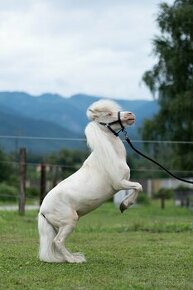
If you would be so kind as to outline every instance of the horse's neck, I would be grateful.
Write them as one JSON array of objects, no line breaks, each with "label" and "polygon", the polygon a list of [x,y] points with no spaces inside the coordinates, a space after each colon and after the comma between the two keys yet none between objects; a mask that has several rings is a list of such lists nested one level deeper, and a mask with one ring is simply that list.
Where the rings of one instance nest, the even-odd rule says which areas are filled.
[{"label": "horse's neck", "polygon": [[126,158],[126,153],[125,148],[121,140],[115,136],[110,132],[104,130],[100,128],[100,127],[97,123],[93,122],[92,122],[87,125],[85,132],[87,138],[87,142],[89,146],[93,152],[93,154],[97,159],[97,163],[105,168],[114,167],[119,166],[120,162],[125,162]]}]

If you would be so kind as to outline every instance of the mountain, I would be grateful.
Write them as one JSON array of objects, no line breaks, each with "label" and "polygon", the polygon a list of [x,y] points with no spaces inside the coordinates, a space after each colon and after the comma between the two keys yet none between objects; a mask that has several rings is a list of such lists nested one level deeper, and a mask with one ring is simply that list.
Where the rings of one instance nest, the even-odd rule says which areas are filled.
[{"label": "mountain", "polygon": [[[88,121],[85,113],[88,106],[95,101],[96,101],[102,98],[100,97],[81,94],[74,95],[69,98],[63,97],[57,94],[44,94],[36,97],[23,92],[0,92],[0,135],[14,135],[48,137],[62,137],[75,138],[84,136],[84,129]],[[157,112],[159,108],[156,101],[136,100],[116,100],[124,110],[132,111],[137,117],[136,125],[128,129],[132,139],[140,138],[138,130],[145,118],[150,118]],[[45,141],[28,141],[30,140],[24,142],[31,150],[45,152],[59,149],[63,146],[72,148],[81,147],[81,143],[70,142],[65,142],[65,144],[61,144],[61,142]],[[8,140],[4,140],[4,145],[8,144]],[[3,144],[1,139],[1,145]]]},{"label": "mountain", "polygon": [[6,92],[0,92],[0,107],[2,103],[2,105],[8,107],[12,110],[18,113],[17,114],[39,120],[43,120],[52,122],[61,126],[65,128],[69,128],[69,129],[78,133],[82,132],[82,126],[80,125],[82,122],[82,111],[78,108],[73,105],[68,99],[63,97],[56,94],[44,94],[38,97],[34,97],[28,94],[20,92],[12,92],[14,93]]},{"label": "mountain", "polygon": [[[41,154],[47,152],[59,150],[63,147],[72,148],[77,148],[76,144],[71,141],[67,141],[64,146],[64,141],[49,140],[49,143],[46,137],[55,138],[74,138],[81,137],[80,135],[54,123],[49,121],[40,120],[27,117],[20,115],[16,112],[0,105],[0,135],[5,137],[0,139],[0,147],[9,151],[17,150],[19,146],[20,147],[27,147],[31,151]],[[27,137],[40,137],[43,139],[32,139]],[[25,139],[20,137],[25,136]]]}]

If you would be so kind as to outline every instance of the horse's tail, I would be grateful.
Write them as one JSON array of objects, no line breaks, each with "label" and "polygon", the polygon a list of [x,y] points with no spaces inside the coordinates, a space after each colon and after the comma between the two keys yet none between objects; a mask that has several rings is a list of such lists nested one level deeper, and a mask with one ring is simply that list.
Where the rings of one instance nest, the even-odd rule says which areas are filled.
[{"label": "horse's tail", "polygon": [[40,242],[39,253],[39,258],[41,261],[48,262],[64,262],[64,256],[61,254],[63,253],[59,253],[55,246],[53,241],[56,235],[56,232],[53,226],[48,221],[41,213],[39,213],[38,218],[38,226]]}]

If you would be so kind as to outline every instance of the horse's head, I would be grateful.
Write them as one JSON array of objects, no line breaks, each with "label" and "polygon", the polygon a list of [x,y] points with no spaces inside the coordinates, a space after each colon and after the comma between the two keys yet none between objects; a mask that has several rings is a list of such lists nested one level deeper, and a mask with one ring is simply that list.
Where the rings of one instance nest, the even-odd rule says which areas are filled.
[{"label": "horse's head", "polygon": [[104,125],[105,124],[110,124],[110,125],[113,130],[117,130],[122,129],[121,122],[124,127],[127,127],[135,122],[135,116],[133,113],[126,111],[121,111],[121,110],[120,106],[116,103],[112,101],[108,100],[101,100],[94,103],[89,107],[87,111],[87,115],[89,119],[95,121]]}]

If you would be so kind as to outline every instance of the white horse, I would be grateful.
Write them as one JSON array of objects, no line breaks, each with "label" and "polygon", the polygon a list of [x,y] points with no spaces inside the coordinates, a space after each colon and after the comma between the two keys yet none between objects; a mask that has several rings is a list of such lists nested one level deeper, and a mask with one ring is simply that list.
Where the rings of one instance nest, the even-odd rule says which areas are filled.
[{"label": "white horse", "polygon": [[[61,182],[48,193],[44,199],[39,211],[38,220],[38,224],[40,240],[40,244],[39,257],[41,261],[50,262],[60,262],[81,263],[86,261],[84,255],[79,253],[72,253],[67,250],[64,244],[66,239],[74,229],[80,217],[84,215],[98,207],[120,190],[127,189],[133,190],[132,201],[130,197],[130,203],[135,201],[138,192],[142,190],[142,186],[138,183],[129,181],[130,175],[130,170],[126,162],[126,151],[121,139],[115,136],[111,130],[115,131],[121,129],[121,126],[128,126],[133,124],[135,120],[135,116],[131,113],[126,111],[120,112],[120,108],[115,102],[108,100],[101,100],[92,104],[87,111],[87,116],[91,121],[86,127],[85,132],[88,144],[92,151],[79,170],[69,177]],[[108,123],[113,123],[109,130]],[[128,207],[127,200],[126,203],[123,207]]]}]

